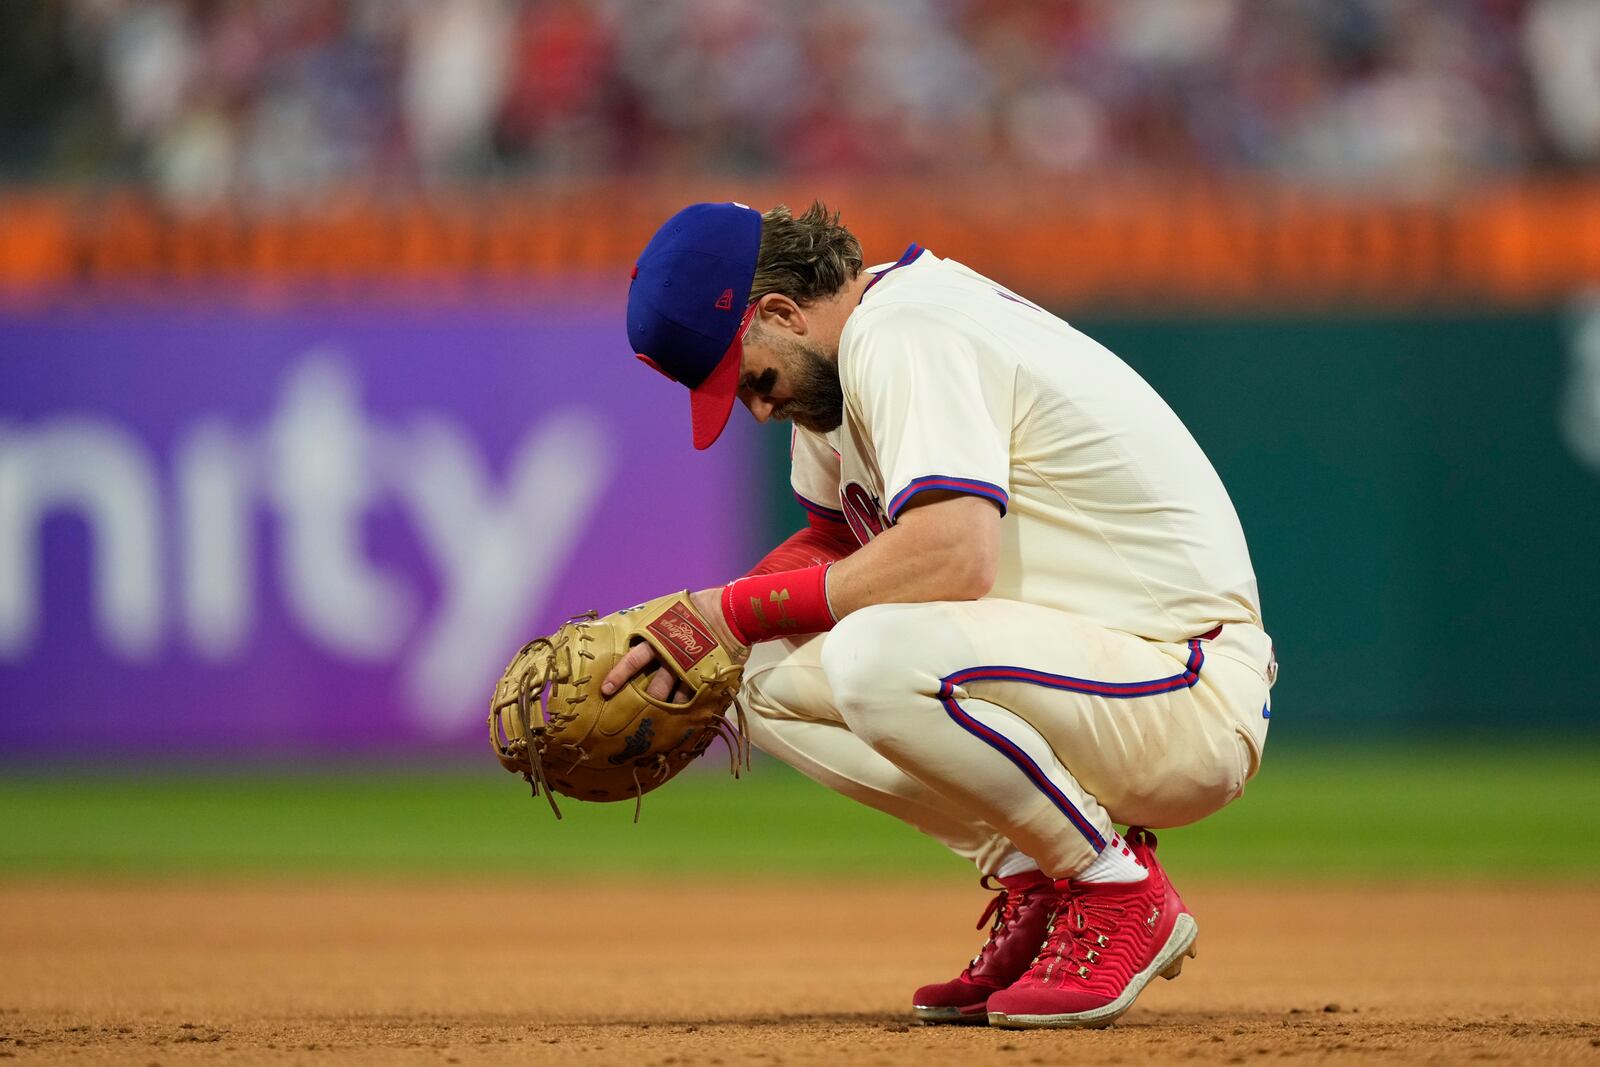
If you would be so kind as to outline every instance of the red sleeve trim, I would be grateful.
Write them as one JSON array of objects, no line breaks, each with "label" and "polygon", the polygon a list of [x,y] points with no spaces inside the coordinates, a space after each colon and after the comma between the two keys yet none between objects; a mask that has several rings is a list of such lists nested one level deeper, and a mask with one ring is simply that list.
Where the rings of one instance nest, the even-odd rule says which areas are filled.
[{"label": "red sleeve trim", "polygon": [[886,511],[887,516],[892,522],[915,495],[925,491],[942,490],[980,496],[995,503],[1002,515],[1006,514],[1009,498],[1005,490],[999,486],[978,480],[957,478],[935,475],[915,479],[894,495]]}]

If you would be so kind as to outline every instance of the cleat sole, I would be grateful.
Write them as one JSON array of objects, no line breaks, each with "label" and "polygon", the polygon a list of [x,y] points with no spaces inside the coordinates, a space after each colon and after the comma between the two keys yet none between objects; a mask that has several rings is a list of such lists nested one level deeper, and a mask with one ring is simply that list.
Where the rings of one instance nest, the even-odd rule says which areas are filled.
[{"label": "cleat sole", "polygon": [[1178,956],[1166,970],[1162,971],[1160,976],[1164,979],[1169,981],[1177,978],[1181,974],[1184,963],[1186,959],[1197,957],[1197,938],[1192,941],[1185,952]]},{"label": "cleat sole", "polygon": [[916,1019],[925,1025],[988,1025],[989,1017],[985,1003],[960,1007],[938,1007],[917,1005],[913,1007],[913,1013]]},{"label": "cleat sole", "polygon": [[1172,934],[1151,964],[1133,977],[1121,995],[1106,1005],[1084,1012],[1056,1014],[1007,1014],[1000,1012],[990,1012],[987,1017],[991,1026],[1006,1029],[1097,1029],[1109,1026],[1130,1009],[1139,994],[1158,975],[1170,980],[1180,974],[1184,960],[1196,955],[1197,924],[1191,914],[1178,915]]}]

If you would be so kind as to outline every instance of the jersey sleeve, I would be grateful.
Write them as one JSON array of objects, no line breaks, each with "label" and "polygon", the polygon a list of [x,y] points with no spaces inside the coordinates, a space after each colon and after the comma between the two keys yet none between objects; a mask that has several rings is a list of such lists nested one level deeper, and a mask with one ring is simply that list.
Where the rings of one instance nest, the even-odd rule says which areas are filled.
[{"label": "jersey sleeve", "polygon": [[822,436],[796,426],[791,434],[791,484],[798,502],[813,517],[843,524],[847,520],[840,507],[841,464],[839,455]]},{"label": "jersey sleeve", "polygon": [[980,350],[981,338],[958,317],[941,315],[935,308],[898,308],[870,322],[852,345],[842,380],[864,423],[877,458],[886,498],[885,514],[892,523],[917,494],[934,489],[983,496],[1005,513],[1009,502],[1010,446],[1014,404],[1014,376],[1005,364]]}]

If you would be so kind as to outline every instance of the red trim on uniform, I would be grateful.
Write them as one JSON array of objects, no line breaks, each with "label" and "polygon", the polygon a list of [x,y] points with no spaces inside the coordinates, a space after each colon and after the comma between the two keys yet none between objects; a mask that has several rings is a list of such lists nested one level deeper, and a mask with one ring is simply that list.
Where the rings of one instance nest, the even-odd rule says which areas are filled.
[{"label": "red trim on uniform", "polygon": [[1161,694],[1195,686],[1206,658],[1199,637],[1186,642],[1190,652],[1183,671],[1168,677],[1146,681],[1124,682],[1110,682],[1065,676],[1014,666],[980,666],[957,671],[942,680],[950,686],[962,686],[978,681],[1024,682],[1074,692],[1123,699]]},{"label": "red trim on uniform", "polygon": [[912,243],[894,264],[880,272],[875,274],[863,291],[861,296],[858,300],[858,304],[863,301],[868,291],[890,273],[897,269],[907,265],[919,258],[925,249],[917,243]]},{"label": "red trim on uniform", "polygon": [[993,748],[1018,768],[1076,828],[1097,854],[1105,848],[1106,842],[1093,823],[1072,801],[1027,752],[1008,737],[978,720],[959,705],[954,696],[954,687],[947,678],[939,689],[938,699],[953,722]]},{"label": "red trim on uniform", "polygon": [[991,500],[1004,516],[1007,512],[1009,496],[1001,486],[977,480],[935,475],[930,475],[914,479],[893,496],[885,512],[887,518],[894,521],[912,498],[922,492],[931,490],[948,491],[978,496]]},{"label": "red trim on uniform", "polygon": [[847,522],[844,510],[830,508],[812,501],[795,491],[794,496],[802,508],[811,516],[838,523],[843,523]]}]

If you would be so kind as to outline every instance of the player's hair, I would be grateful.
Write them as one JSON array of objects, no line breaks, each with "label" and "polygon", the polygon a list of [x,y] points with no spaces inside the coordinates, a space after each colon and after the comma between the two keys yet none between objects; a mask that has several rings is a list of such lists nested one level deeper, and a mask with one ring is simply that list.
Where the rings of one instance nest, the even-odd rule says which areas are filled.
[{"label": "player's hair", "polygon": [[763,214],[760,247],[750,298],[751,303],[770,293],[780,293],[805,306],[836,293],[858,275],[864,263],[860,242],[841,222],[837,212],[831,214],[819,199],[802,215],[795,217],[787,206],[780,204]]}]

